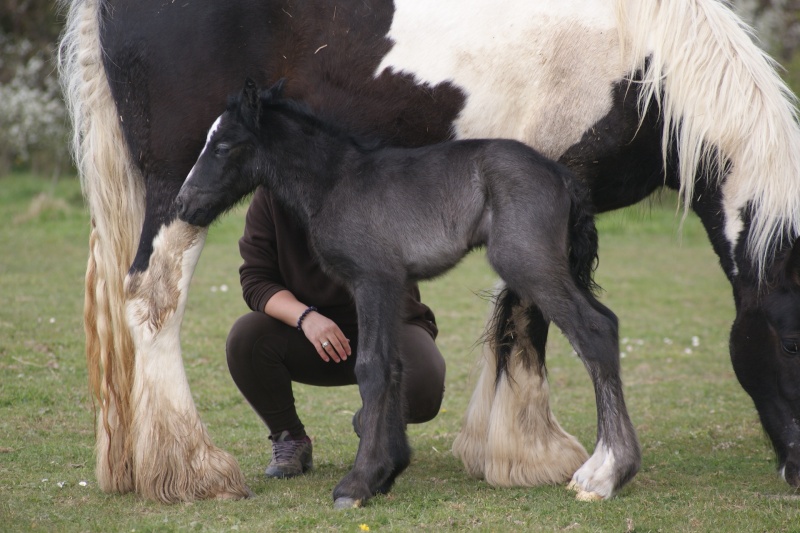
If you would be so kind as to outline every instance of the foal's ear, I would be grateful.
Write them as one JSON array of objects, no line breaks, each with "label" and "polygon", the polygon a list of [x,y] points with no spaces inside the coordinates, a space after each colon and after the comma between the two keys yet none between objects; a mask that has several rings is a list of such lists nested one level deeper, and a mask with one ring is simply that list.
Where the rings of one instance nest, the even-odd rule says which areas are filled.
[{"label": "foal's ear", "polygon": [[259,96],[259,92],[255,82],[251,78],[247,78],[241,94],[240,105],[240,112],[243,119],[252,127],[258,129],[261,103]]},{"label": "foal's ear", "polygon": [[272,99],[278,99],[282,98],[285,84],[286,84],[286,78],[280,78],[277,82],[270,87],[266,92],[268,97]]}]

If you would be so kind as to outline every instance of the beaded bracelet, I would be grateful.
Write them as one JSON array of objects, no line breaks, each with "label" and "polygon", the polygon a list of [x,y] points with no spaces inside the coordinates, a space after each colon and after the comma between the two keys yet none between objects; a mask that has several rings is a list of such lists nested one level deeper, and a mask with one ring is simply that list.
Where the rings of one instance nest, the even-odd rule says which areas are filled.
[{"label": "beaded bracelet", "polygon": [[313,311],[317,311],[317,308],[313,306],[309,306],[309,307],[305,309],[298,319],[297,322],[297,330],[302,332],[302,323],[306,316]]}]

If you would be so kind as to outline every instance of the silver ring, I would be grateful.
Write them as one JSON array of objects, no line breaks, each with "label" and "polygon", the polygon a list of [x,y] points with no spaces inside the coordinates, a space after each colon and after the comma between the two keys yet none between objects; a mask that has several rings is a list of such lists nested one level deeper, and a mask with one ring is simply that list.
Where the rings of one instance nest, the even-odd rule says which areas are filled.
[{"label": "silver ring", "polygon": [[327,348],[329,346],[329,342],[328,341],[324,341],[321,346],[322,346],[323,349]]}]

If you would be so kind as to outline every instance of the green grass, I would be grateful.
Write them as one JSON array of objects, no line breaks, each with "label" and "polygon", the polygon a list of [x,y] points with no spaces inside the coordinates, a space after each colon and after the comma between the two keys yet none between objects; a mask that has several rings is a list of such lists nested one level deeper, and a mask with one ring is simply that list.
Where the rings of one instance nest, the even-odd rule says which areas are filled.
[{"label": "green grass", "polygon": [[[447,388],[442,413],[431,423],[409,427],[415,458],[390,495],[376,498],[363,510],[333,511],[330,491],[350,466],[358,444],[348,422],[359,401],[355,387],[326,389],[297,386],[296,395],[302,417],[314,440],[316,470],[302,479],[267,482],[261,473],[269,458],[267,432],[234,387],[224,363],[224,342],[229,326],[245,309],[239,293],[237,240],[243,225],[241,208],[212,228],[192,286],[183,332],[184,361],[197,406],[216,444],[235,454],[256,497],[247,501],[164,506],[130,495],[106,495],[99,490],[93,476],[93,417],[84,364],[82,318],[83,276],[87,252],[88,220],[75,179],[52,184],[30,176],[17,175],[0,179],[0,435],[0,531],[247,531],[331,529],[356,532],[363,523],[372,531],[423,529],[635,531],[797,531],[800,527],[800,497],[775,476],[773,455],[750,401],[736,381],[727,355],[727,335],[733,316],[731,292],[697,220],[690,216],[680,233],[672,195],[663,202],[600,217],[601,260],[597,281],[606,289],[602,300],[620,316],[622,365],[628,405],[643,446],[643,470],[615,500],[598,503],[578,503],[564,487],[497,489],[468,477],[449,451],[473,388],[479,338],[489,307],[477,294],[496,282],[481,253],[472,255],[452,273],[422,287],[423,297],[436,311],[441,331],[438,341],[448,363]],[[591,384],[579,360],[556,329],[551,331],[548,358],[554,410],[562,424],[592,450],[596,417]]]}]

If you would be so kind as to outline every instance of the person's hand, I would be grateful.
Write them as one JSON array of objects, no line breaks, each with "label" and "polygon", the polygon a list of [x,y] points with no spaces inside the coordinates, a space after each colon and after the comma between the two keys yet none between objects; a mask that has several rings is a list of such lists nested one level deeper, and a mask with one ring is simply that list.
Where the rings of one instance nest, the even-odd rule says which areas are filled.
[{"label": "person's hand", "polygon": [[322,360],[328,363],[331,359],[335,362],[345,361],[351,354],[350,342],[345,336],[336,323],[319,313],[315,311],[308,314],[302,322],[302,330],[308,339],[315,347]]}]

